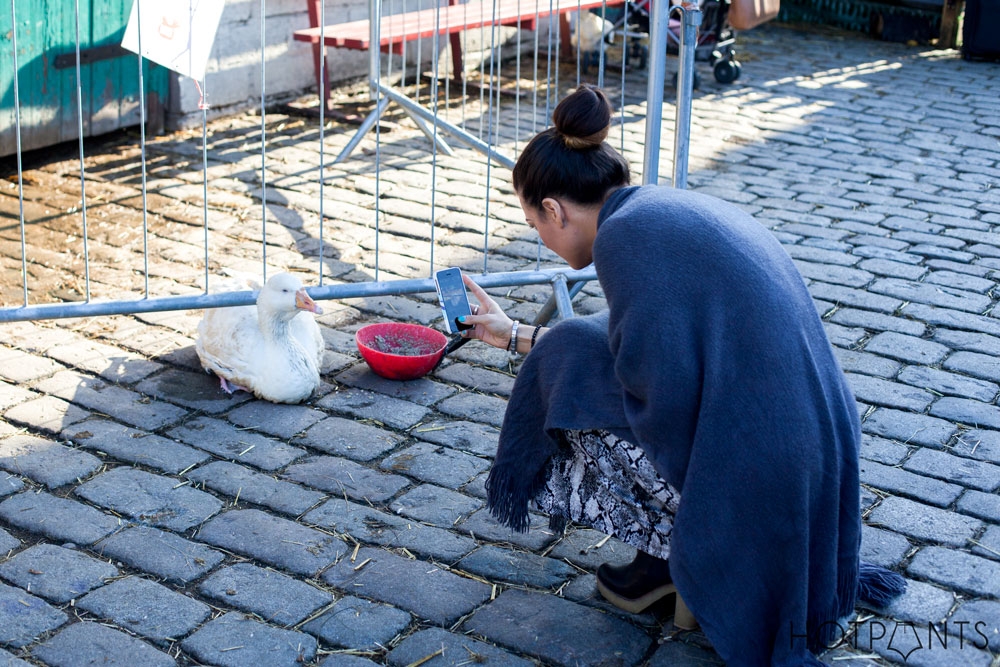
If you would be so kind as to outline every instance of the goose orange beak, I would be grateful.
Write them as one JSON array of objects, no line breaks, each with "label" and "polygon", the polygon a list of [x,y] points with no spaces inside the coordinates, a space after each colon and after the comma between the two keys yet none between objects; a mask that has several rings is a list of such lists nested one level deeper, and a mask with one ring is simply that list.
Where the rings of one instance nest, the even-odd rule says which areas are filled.
[{"label": "goose orange beak", "polygon": [[295,304],[296,308],[317,314],[322,314],[322,310],[306,292],[305,287],[297,291],[295,295]]}]

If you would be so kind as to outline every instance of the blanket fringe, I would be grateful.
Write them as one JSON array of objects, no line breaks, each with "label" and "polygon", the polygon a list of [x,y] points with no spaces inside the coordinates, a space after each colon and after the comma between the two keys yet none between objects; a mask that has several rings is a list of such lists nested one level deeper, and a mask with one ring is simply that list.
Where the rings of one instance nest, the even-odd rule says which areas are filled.
[{"label": "blanket fringe", "polygon": [[901,575],[871,563],[861,562],[859,567],[858,588],[858,600],[866,604],[880,609],[886,607],[895,598],[904,592],[907,586],[906,581]]}]

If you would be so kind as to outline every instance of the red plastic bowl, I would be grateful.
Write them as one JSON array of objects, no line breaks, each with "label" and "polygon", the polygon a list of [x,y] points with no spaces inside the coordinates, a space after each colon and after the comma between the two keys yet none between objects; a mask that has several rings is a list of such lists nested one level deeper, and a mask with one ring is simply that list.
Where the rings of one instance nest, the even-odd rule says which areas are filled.
[{"label": "red plastic bowl", "polygon": [[355,337],[358,350],[373,372],[382,377],[394,380],[410,380],[420,378],[433,369],[442,355],[448,339],[443,333],[431,328],[415,324],[390,322],[366,325],[358,330]]}]

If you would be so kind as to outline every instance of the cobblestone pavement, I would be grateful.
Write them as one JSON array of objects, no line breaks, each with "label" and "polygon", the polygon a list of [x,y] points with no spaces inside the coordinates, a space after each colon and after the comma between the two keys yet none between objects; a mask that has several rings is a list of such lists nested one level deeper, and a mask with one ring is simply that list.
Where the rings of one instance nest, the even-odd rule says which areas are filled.
[{"label": "cobblestone pavement", "polygon": [[[483,510],[483,486],[514,375],[505,355],[475,343],[459,350],[430,377],[401,384],[375,378],[356,354],[353,331],[379,319],[438,323],[431,294],[322,302],[327,349],[320,394],[300,406],[281,406],[225,394],[199,368],[193,348],[197,311],[4,324],[0,331],[0,664],[234,665],[713,665],[720,661],[699,633],[663,636],[670,626],[665,608],[634,616],[612,609],[595,594],[593,570],[602,562],[630,560],[631,549],[589,529],[552,534],[541,516],[526,535],[503,531]],[[704,62],[694,108],[690,186],[744,206],[779,237],[802,271],[857,396],[863,420],[864,557],[906,575],[909,591],[887,610],[864,610],[842,645],[823,656],[835,665],[997,666],[1000,646],[1000,311],[997,307],[1000,242],[1000,66],[963,62],[955,52],[877,42],[860,35],[770,25],[740,36],[744,75],[733,85],[716,84]],[[343,164],[327,164],[325,232],[318,230],[318,132],[315,120],[274,112],[267,119],[267,258],[270,266],[315,272],[322,237],[326,280],[373,279],[375,194],[380,204],[379,279],[429,275],[428,201],[435,192],[435,263],[480,267],[487,179],[490,190],[490,272],[533,267],[538,247],[521,218],[505,172],[462,148],[454,158],[440,155],[394,110],[384,119],[378,181],[371,141]],[[203,286],[202,239],[210,238],[210,271],[256,271],[260,263],[261,193],[260,118],[248,116],[210,122],[209,201],[203,210],[200,130],[149,139],[149,236],[143,239],[141,176],[134,133],[89,143],[86,168],[92,286],[95,298],[143,289],[141,252],[148,243],[151,294],[190,293]],[[54,150],[26,162],[24,193],[32,286],[40,300],[78,298],[82,290],[78,160]],[[17,186],[1,180],[3,302],[21,298]],[[621,140],[628,155],[641,167],[643,73],[629,72]],[[548,293],[543,288],[493,290],[509,313],[530,321]],[[332,124],[325,137],[332,153],[345,144],[355,128]],[[575,302],[582,313],[601,307],[600,290],[590,284]]]}]

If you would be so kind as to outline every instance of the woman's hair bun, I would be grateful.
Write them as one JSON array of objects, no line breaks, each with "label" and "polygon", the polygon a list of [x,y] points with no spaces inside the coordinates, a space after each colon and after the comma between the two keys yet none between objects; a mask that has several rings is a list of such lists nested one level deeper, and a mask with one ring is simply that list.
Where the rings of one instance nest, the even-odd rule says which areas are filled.
[{"label": "woman's hair bun", "polygon": [[562,138],[567,148],[574,150],[586,150],[601,146],[608,134],[612,112],[610,101],[602,90],[589,84],[583,84],[576,91],[565,98],[558,104],[553,114],[553,123],[556,131]]}]

